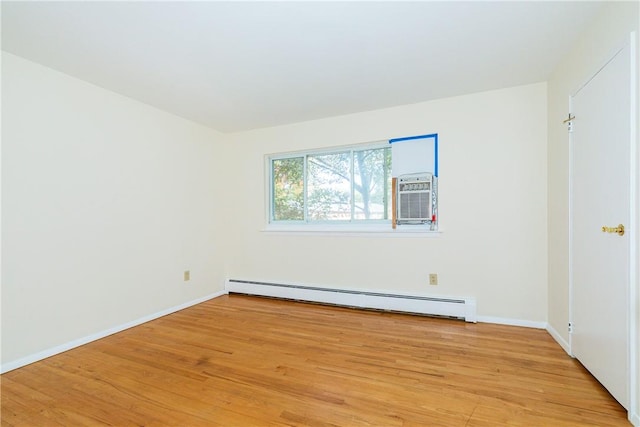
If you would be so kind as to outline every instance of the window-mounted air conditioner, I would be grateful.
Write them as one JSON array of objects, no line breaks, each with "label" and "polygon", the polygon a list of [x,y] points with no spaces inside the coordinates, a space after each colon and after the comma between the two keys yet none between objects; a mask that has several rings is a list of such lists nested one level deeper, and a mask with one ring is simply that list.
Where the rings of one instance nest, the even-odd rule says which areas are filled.
[{"label": "window-mounted air conditioner", "polygon": [[431,223],[434,218],[433,206],[434,179],[433,175],[429,173],[420,173],[399,176],[397,180],[397,224],[422,224]]}]

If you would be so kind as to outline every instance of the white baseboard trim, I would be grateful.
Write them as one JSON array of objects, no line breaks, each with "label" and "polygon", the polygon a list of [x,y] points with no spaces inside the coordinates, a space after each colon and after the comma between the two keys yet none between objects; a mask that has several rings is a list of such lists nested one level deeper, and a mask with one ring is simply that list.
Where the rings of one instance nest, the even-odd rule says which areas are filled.
[{"label": "white baseboard trim", "polygon": [[4,373],[44,359],[97,340],[133,327],[201,303],[220,296],[227,294],[226,289],[188,302],[175,306],[111,328],[103,331],[80,338],[39,352],[10,362],[4,363],[0,366],[0,373]]},{"label": "white baseboard trim", "polygon": [[489,316],[477,316],[477,322],[499,324],[503,325],[525,327],[539,329],[546,329],[547,323],[527,320],[508,318],[495,317]]},{"label": "white baseboard trim", "polygon": [[562,348],[567,354],[571,356],[571,353],[569,344],[551,325],[547,325],[546,331],[547,329],[547,331],[555,340]]},{"label": "white baseboard trim", "polygon": [[640,427],[640,414],[629,414],[629,420],[634,427]]}]

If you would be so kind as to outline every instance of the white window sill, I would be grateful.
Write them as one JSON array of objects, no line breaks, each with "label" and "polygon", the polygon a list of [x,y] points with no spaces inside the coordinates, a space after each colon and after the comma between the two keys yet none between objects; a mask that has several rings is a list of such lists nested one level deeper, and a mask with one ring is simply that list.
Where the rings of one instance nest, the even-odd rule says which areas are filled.
[{"label": "white window sill", "polygon": [[271,224],[267,224],[261,232],[294,235],[314,235],[319,236],[323,235],[348,236],[383,237],[439,237],[443,231],[435,231],[429,230],[425,225],[399,225],[395,230],[391,228],[391,224],[372,224],[366,225],[342,224],[338,225],[326,224],[293,224],[289,225]]}]

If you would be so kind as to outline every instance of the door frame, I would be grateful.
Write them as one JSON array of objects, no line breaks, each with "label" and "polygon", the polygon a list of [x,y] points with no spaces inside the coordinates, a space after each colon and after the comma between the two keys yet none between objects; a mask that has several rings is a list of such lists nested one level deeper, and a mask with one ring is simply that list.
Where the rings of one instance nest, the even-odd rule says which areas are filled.
[{"label": "door frame", "polygon": [[[638,81],[637,34],[634,30],[630,35],[626,42],[620,44],[592,74],[574,91],[569,96],[569,113],[573,112],[572,100],[603,68],[607,66],[620,51],[629,46],[630,53],[630,87],[631,91],[630,108],[630,151],[629,160],[630,164],[629,189],[630,204],[629,221],[629,268],[628,275],[629,279],[628,300],[628,363],[627,370],[629,374],[628,389],[629,402],[628,417],[634,425],[640,425],[640,413],[638,389],[640,370],[638,363],[640,344],[638,338],[640,319],[640,308],[637,303],[640,292],[640,271],[638,262],[640,235],[638,215],[640,209],[638,205],[640,198],[639,190],[640,186],[638,170],[640,169],[640,151],[638,147]],[[573,158],[574,154],[574,147],[573,134],[569,131],[569,337],[568,346],[570,356],[574,358],[571,327],[574,318],[573,307],[574,284],[573,277],[573,222],[574,208],[573,204],[574,172]]]}]

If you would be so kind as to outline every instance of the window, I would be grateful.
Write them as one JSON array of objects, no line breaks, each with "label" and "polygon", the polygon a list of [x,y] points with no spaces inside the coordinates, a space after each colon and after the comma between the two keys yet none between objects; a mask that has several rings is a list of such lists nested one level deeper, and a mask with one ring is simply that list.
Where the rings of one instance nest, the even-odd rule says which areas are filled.
[{"label": "window", "polygon": [[371,146],[343,149],[332,151],[274,156],[269,159],[270,179],[270,221],[282,223],[313,223],[328,222],[335,223],[372,222],[389,220],[391,215],[391,149],[387,143],[376,146]]}]

